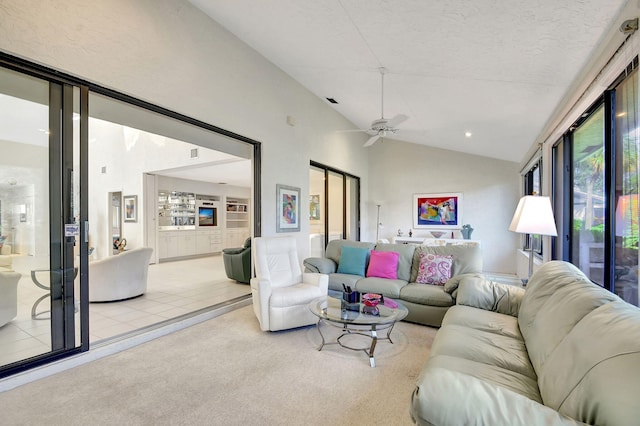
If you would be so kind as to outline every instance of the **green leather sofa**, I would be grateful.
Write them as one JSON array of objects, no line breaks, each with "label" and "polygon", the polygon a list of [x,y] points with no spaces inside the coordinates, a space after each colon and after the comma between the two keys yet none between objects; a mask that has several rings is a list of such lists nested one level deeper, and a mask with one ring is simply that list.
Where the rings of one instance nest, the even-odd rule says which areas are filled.
[{"label": "green leather sofa", "polygon": [[[347,240],[333,240],[328,243],[324,258],[313,257],[307,258],[303,261],[306,272],[322,273],[329,275],[329,292],[335,295],[343,290],[343,284],[361,293],[371,292],[381,294],[385,297],[399,300],[406,306],[409,312],[404,321],[439,327],[445,314],[450,307],[455,305],[455,291],[459,280],[468,274],[475,275],[481,274],[483,261],[481,247],[476,244],[468,244],[461,240],[461,244],[436,246],[405,244],[359,242]],[[399,252],[399,260],[396,279],[369,277],[338,272],[342,250],[346,246],[371,250]],[[417,284],[416,280],[420,261],[419,253],[428,253],[453,256],[452,278],[444,285]]]},{"label": "green leather sofa", "polygon": [[251,277],[251,238],[247,238],[244,243],[243,247],[237,248],[225,248],[222,253],[226,276],[230,279],[245,284],[249,284]]},{"label": "green leather sofa", "polygon": [[428,359],[418,378],[411,405],[411,415],[415,423],[421,425],[583,425],[638,425],[640,420],[640,309],[625,302],[614,294],[593,283],[571,263],[553,261],[545,264],[532,276],[526,289],[498,283],[479,277],[465,277],[459,282],[456,305],[449,309],[433,342]]}]

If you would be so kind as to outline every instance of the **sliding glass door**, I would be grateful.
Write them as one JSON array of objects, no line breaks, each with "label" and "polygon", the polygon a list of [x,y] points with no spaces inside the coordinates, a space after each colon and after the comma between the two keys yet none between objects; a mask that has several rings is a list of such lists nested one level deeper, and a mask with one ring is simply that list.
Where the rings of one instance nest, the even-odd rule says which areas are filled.
[{"label": "sliding glass door", "polygon": [[574,123],[553,149],[554,193],[556,214],[560,219],[560,238],[553,257],[570,261],[576,265],[594,282],[615,293],[626,301],[636,306],[640,305],[638,290],[640,280],[638,271],[639,261],[638,243],[640,234],[639,223],[638,187],[640,179],[640,153],[638,77],[638,61],[629,65],[610,89]]},{"label": "sliding glass door", "polygon": [[318,163],[312,162],[309,175],[310,213],[310,256],[317,257],[322,257],[326,246],[329,241],[336,239],[347,239],[356,241],[360,240],[360,178]]},{"label": "sliding glass door", "polygon": [[615,119],[616,132],[615,145],[615,208],[614,217],[615,221],[614,244],[614,291],[627,302],[639,306],[638,282],[639,278],[638,272],[639,258],[638,244],[639,240],[639,220],[640,214],[638,202],[638,186],[640,182],[640,140],[638,116],[638,73],[637,69],[616,88]]},{"label": "sliding glass door", "polygon": [[573,240],[572,254],[574,261],[583,272],[593,281],[601,285],[604,285],[604,214],[605,198],[604,175],[604,108],[601,104],[587,120],[576,129],[573,135]]},{"label": "sliding glass door", "polygon": [[37,363],[47,358],[80,348],[82,339],[80,329],[80,298],[81,275],[80,261],[81,207],[80,198],[81,178],[78,167],[80,155],[80,88],[27,75],[5,68],[0,69],[0,208],[0,375],[9,374],[29,363]]}]

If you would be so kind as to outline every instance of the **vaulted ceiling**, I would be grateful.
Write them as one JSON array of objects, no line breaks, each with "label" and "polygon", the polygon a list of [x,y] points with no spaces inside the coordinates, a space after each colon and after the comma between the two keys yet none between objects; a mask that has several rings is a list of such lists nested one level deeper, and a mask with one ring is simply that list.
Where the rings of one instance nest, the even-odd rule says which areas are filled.
[{"label": "vaulted ceiling", "polygon": [[403,141],[519,162],[543,130],[551,115],[610,28],[621,24],[619,14],[626,0],[457,0],[447,1],[425,0],[189,0],[196,6],[323,100],[333,97],[338,103],[329,105],[361,129],[368,129],[382,114],[380,66],[386,69],[384,84],[384,118],[405,114],[410,118],[402,123],[393,138]]}]

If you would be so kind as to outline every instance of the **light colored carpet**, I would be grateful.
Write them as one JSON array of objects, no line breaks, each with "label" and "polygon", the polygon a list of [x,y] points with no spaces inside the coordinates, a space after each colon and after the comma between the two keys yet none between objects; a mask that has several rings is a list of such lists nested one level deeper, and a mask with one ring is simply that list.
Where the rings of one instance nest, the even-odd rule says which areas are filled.
[{"label": "light colored carpet", "polygon": [[[436,329],[404,322],[397,324],[391,336],[395,344],[380,340],[376,349],[376,367],[371,369],[366,354],[332,345],[317,351],[320,338],[315,326],[275,333],[261,332],[250,305],[208,321],[119,353],[0,394],[0,409],[3,425],[289,425],[412,425],[409,413],[410,397],[418,374],[427,357]],[[322,328],[335,336],[339,330],[328,327]]]}]

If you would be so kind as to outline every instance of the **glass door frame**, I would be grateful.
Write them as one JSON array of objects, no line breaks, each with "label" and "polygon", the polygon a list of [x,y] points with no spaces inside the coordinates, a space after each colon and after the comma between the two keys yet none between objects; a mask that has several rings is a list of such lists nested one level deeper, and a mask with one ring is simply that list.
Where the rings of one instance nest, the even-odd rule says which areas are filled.
[{"label": "glass door frame", "polygon": [[[49,266],[51,319],[50,323],[51,351],[0,367],[0,379],[42,365],[89,350],[88,305],[88,246],[86,238],[77,238],[88,234],[87,211],[87,171],[86,167],[88,132],[88,88],[59,73],[0,51],[0,67],[45,81],[49,84],[49,141],[48,154],[49,174],[48,178],[49,192]],[[73,210],[74,192],[73,176],[74,138],[74,127],[73,123],[75,90],[79,90],[79,102],[76,106],[80,116],[79,154],[81,159],[79,173],[79,216],[76,221]],[[76,266],[79,266],[80,312],[80,342],[76,342],[75,299],[74,278]],[[65,224],[79,224],[79,235],[65,235]],[[77,242],[80,247],[80,265],[75,265],[74,246]]]},{"label": "glass door frame", "polygon": [[[342,218],[342,235],[345,240],[347,236],[348,213],[347,208],[348,202],[347,197],[348,191],[347,182],[347,178],[353,178],[356,182],[357,202],[355,203],[356,213],[355,211],[356,218],[355,241],[360,241],[361,233],[361,210],[360,206],[361,196],[360,178],[356,176],[323,164],[314,161],[310,161],[310,166],[324,171],[324,204],[323,208],[325,212],[329,212],[329,173],[334,173],[342,176],[342,203],[343,207]],[[324,247],[326,247],[329,241],[329,215],[325,214],[326,219],[324,223]]]},{"label": "glass door frame", "polygon": [[[55,177],[55,188],[51,186],[49,213],[57,212],[58,216],[51,218],[57,220],[56,230],[51,239],[51,247],[62,252],[56,256],[55,263],[58,268],[57,279],[63,285],[52,300],[52,318],[61,319],[65,331],[52,333],[52,347],[61,348],[37,356],[0,367],[0,379],[89,350],[89,346],[88,243],[88,157],[89,93],[100,94],[155,113],[249,144],[252,148],[253,171],[252,210],[253,236],[261,236],[261,142],[138,99],[79,78],[0,51],[0,67],[44,80],[60,87],[58,97],[62,100],[75,100],[73,92],[79,89],[79,116],[80,120],[79,139],[80,207],[78,216],[79,232],[78,238],[80,259],[79,264],[74,266],[73,237],[64,237],[64,223],[74,223],[72,201],[74,184],[71,173],[73,169],[73,125],[74,107],[73,102],[59,105],[56,109],[57,113],[49,117],[57,122],[60,129],[51,132],[65,149],[55,149],[55,162],[58,166],[59,176]],[[75,339],[73,277],[75,266],[79,266],[80,293],[79,297],[80,321],[80,342],[77,347],[70,344]],[[54,222],[49,225],[54,229]]]}]

